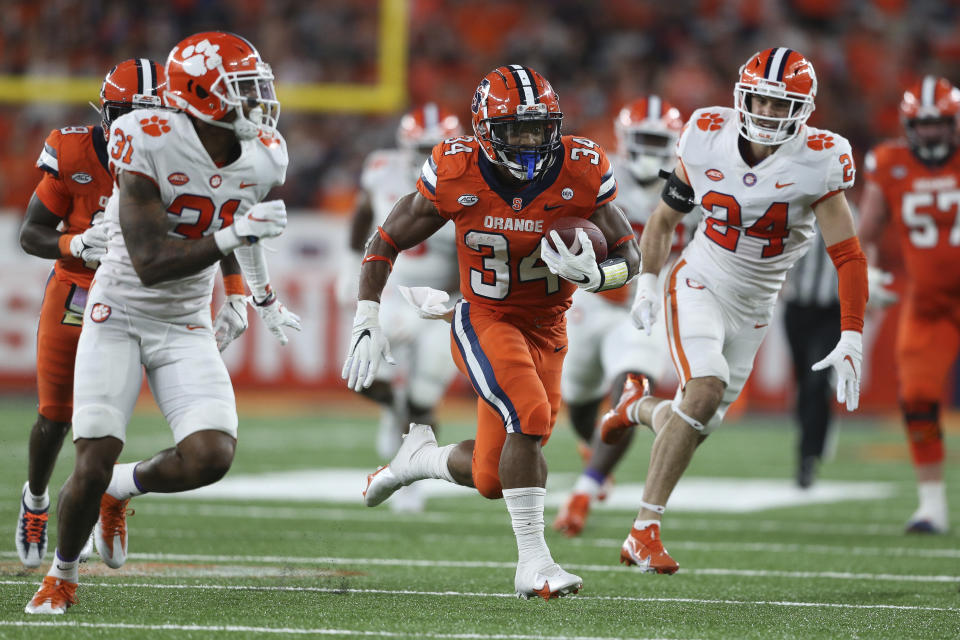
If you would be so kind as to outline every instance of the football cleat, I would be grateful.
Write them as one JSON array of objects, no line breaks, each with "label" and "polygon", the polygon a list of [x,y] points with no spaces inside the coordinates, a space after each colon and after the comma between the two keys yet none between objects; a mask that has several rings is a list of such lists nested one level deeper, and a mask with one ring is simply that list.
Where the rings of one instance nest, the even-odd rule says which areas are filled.
[{"label": "football cleat", "polygon": [[644,572],[650,573],[673,574],[678,570],[679,566],[668,553],[664,547],[660,538],[660,525],[652,524],[641,530],[633,528],[621,547],[620,562],[629,566],[634,565]]},{"label": "football cleat", "polygon": [[40,565],[44,557],[47,545],[47,530],[49,505],[46,509],[36,510],[30,509],[27,505],[25,499],[29,484],[25,483],[22,491],[19,515],[15,538],[16,548],[20,559],[23,565],[28,568],[34,568]]},{"label": "football cleat", "polygon": [[933,513],[928,510],[917,509],[907,522],[905,529],[905,533],[930,534],[945,534],[948,530],[949,526],[945,512],[939,513]]},{"label": "football cleat", "polygon": [[432,429],[429,425],[411,424],[408,433],[403,436],[403,441],[399,449],[389,464],[379,468],[367,477],[367,485],[363,492],[364,504],[369,507],[375,506],[383,502],[401,487],[408,485],[419,478],[415,473],[413,467],[413,457],[425,447],[437,447],[437,442]]},{"label": "football cleat", "polygon": [[120,568],[125,563],[128,549],[128,540],[126,522],[126,516],[135,514],[133,510],[126,509],[130,499],[120,501],[109,494],[105,493],[101,499],[100,514],[94,529],[94,538],[97,551],[104,563],[111,568]]},{"label": "football cleat", "polygon": [[46,576],[43,580],[39,589],[25,608],[25,614],[64,614],[67,608],[76,603],[75,594],[78,584],[57,578],[53,576]]},{"label": "football cleat", "polygon": [[643,374],[628,374],[621,394],[616,406],[609,410],[601,419],[601,440],[608,444],[613,444],[619,441],[629,428],[634,427],[636,423],[632,422],[627,415],[627,410],[630,405],[639,400],[650,395],[649,380]]},{"label": "football cleat", "polygon": [[521,599],[529,599],[533,597],[540,597],[547,600],[577,593],[583,586],[581,578],[564,570],[556,563],[552,563],[544,567],[536,569],[522,564],[518,566],[515,578],[515,588],[517,597]]},{"label": "football cleat", "polygon": [[553,523],[553,528],[568,537],[575,537],[580,534],[585,525],[589,511],[590,505],[590,496],[584,493],[572,493],[565,505],[561,509]]},{"label": "football cleat", "polygon": [[91,530],[91,533],[83,547],[78,557],[78,561],[82,563],[88,561],[93,552],[94,544],[94,534]]}]

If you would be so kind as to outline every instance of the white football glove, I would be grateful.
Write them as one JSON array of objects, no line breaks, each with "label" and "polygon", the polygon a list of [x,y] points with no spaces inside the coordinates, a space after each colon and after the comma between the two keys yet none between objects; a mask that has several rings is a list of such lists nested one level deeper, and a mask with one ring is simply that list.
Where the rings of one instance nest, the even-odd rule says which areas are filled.
[{"label": "white football glove", "polygon": [[636,328],[645,331],[646,335],[651,335],[652,329],[658,318],[661,306],[659,280],[657,275],[649,272],[641,274],[637,280],[638,284],[636,296],[630,314],[632,322]]},{"label": "white football glove", "polygon": [[339,265],[337,274],[335,291],[337,303],[342,307],[351,307],[356,303],[358,292],[358,287],[360,271],[363,258],[361,253],[351,250],[345,262]]},{"label": "white football glove", "polygon": [[862,333],[851,330],[846,330],[841,332],[841,337],[836,347],[823,359],[812,366],[812,371],[819,371],[832,366],[836,374],[837,393],[836,398],[839,403],[844,403],[848,411],[857,410],[859,403],[861,366],[862,362]]},{"label": "white football glove", "polygon": [[278,199],[255,204],[242,215],[235,217],[231,228],[238,238],[244,238],[251,244],[256,242],[260,239],[279,236],[287,225],[287,215],[284,201]]},{"label": "white football glove", "polygon": [[232,294],[226,296],[224,303],[218,311],[214,321],[214,333],[219,351],[224,351],[230,343],[241,335],[248,328],[247,311],[247,298],[241,294]]},{"label": "white football glove", "polygon": [[894,278],[892,274],[881,270],[878,268],[868,266],[867,274],[868,278],[868,290],[869,294],[868,303],[868,307],[878,309],[882,309],[897,302],[898,298],[896,293],[885,288],[892,283]]},{"label": "white football glove", "polygon": [[379,322],[379,303],[368,300],[359,300],[354,320],[350,347],[341,375],[347,382],[347,386],[358,392],[372,384],[382,360],[395,365],[388,342],[381,329]]},{"label": "white football glove", "polygon": [[288,310],[278,299],[274,292],[270,291],[266,298],[258,302],[252,295],[248,299],[270,332],[280,341],[281,345],[286,345],[289,341],[282,327],[289,327],[298,331],[301,331],[301,320],[298,315]]},{"label": "white football glove", "polygon": [[591,291],[595,290],[600,286],[602,277],[595,255],[592,242],[583,229],[577,229],[577,240],[580,246],[580,252],[575,254],[565,245],[556,231],[551,231],[550,236],[557,249],[552,248],[546,237],[541,238],[541,258],[551,272],[575,284],[579,287]]},{"label": "white football glove", "polygon": [[415,287],[397,286],[398,290],[404,299],[417,310],[418,315],[422,318],[431,320],[441,319],[452,323],[453,307],[447,307],[446,303],[449,301],[449,294],[444,291],[426,287]]},{"label": "white football glove", "polygon": [[71,254],[84,262],[85,266],[95,269],[106,252],[107,240],[106,226],[102,224],[94,224],[82,233],[76,235],[71,239],[69,247]]}]

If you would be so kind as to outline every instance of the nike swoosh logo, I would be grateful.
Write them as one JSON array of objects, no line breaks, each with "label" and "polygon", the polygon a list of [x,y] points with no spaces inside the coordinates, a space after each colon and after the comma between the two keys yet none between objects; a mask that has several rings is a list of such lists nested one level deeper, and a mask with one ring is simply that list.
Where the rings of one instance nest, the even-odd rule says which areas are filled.
[{"label": "nike swoosh logo", "polygon": [[247,216],[249,220],[266,222],[267,220],[266,219],[257,217],[253,215],[249,215]]},{"label": "nike swoosh logo", "polygon": [[566,348],[566,345],[563,345],[559,347],[555,347],[554,352],[555,353],[559,352]]},{"label": "nike swoosh logo", "polygon": [[364,329],[358,337],[354,344],[354,350],[355,350],[360,341],[365,337],[370,337],[371,333],[369,329]]},{"label": "nike swoosh logo", "polygon": [[782,184],[778,182],[776,182],[775,186],[777,189],[781,189],[791,185],[795,184],[795,182],[785,183]]},{"label": "nike swoosh logo", "polygon": [[189,330],[194,330],[203,329],[205,325],[199,325],[187,324],[186,327]]},{"label": "nike swoosh logo", "polygon": [[242,180],[238,188],[245,188],[253,186],[255,186],[259,183],[244,183]]},{"label": "nike swoosh logo", "polygon": [[855,375],[856,375],[857,371],[856,372],[856,367],[850,355],[847,355],[844,357],[844,361],[848,362],[853,370]]},{"label": "nike swoosh logo", "polygon": [[755,327],[753,327],[757,329],[762,328],[768,326],[768,323],[759,324],[761,323],[755,323]]},{"label": "nike swoosh logo", "polygon": [[572,279],[571,277],[570,281],[576,283],[581,283],[585,284],[589,282],[589,276],[586,276],[586,275],[579,279]]},{"label": "nike swoosh logo", "polygon": [[553,210],[559,208],[563,206],[562,204],[553,205],[549,205],[545,204],[544,206],[544,210],[546,211]]}]

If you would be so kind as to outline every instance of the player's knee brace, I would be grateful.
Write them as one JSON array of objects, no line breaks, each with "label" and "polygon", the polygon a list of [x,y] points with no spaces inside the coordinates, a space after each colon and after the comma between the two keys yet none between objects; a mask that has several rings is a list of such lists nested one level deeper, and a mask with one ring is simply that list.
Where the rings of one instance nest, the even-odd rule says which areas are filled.
[{"label": "player's knee brace", "polygon": [[90,404],[75,408],[72,418],[74,439],[85,438],[93,439],[110,436],[125,442],[125,432],[126,422],[124,414],[114,407],[102,404]]},{"label": "player's knee brace", "polygon": [[927,401],[904,401],[902,405],[912,459],[915,465],[924,465],[941,463],[944,459],[944,451],[943,436],[940,421],[939,403]]}]

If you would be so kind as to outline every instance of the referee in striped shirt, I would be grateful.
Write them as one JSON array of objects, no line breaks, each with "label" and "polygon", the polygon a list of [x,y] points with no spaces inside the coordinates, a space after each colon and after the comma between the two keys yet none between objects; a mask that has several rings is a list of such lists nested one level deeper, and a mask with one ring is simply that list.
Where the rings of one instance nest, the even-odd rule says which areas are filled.
[{"label": "referee in striped shirt", "polygon": [[796,413],[800,428],[796,480],[799,487],[807,488],[813,484],[817,466],[824,454],[833,416],[833,390],[829,368],[821,371],[812,371],[811,366],[829,354],[840,338],[840,309],[837,274],[820,234],[815,234],[815,243],[788,273],[783,295],[785,302],[785,326],[792,357],[797,386]]}]

